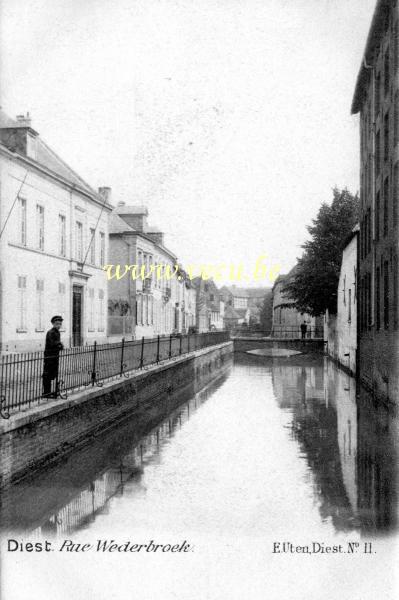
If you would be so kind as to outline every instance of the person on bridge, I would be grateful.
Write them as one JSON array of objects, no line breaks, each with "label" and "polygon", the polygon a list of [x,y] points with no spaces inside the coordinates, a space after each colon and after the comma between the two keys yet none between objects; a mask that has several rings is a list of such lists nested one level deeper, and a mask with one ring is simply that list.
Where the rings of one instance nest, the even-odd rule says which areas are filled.
[{"label": "person on bridge", "polygon": [[56,398],[58,391],[57,388],[54,393],[51,392],[51,383],[53,379],[57,380],[56,385],[56,389],[58,385],[59,354],[63,347],[60,338],[60,330],[63,320],[62,316],[56,314],[51,320],[53,327],[47,332],[46,337],[44,353],[43,380],[43,397],[49,398],[52,397]]},{"label": "person on bridge", "polygon": [[301,331],[301,335],[302,339],[304,339],[306,338],[307,328],[307,323],[304,321],[300,326]]}]

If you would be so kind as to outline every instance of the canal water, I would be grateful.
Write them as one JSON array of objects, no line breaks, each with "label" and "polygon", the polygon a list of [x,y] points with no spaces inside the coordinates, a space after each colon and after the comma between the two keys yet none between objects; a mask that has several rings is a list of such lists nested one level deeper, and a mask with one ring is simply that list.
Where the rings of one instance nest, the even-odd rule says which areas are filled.
[{"label": "canal water", "polygon": [[[397,550],[398,501],[397,472],[398,422],[393,412],[375,402],[364,390],[356,390],[355,381],[325,358],[315,355],[271,356],[236,354],[233,366],[196,395],[185,397],[179,408],[151,431],[137,431],[134,420],[93,440],[91,444],[67,457],[63,462],[7,490],[3,495],[2,510],[3,540],[14,539],[11,552],[2,550],[7,600],[26,597],[19,590],[9,588],[7,573],[22,571],[32,587],[30,597],[71,598],[62,569],[68,564],[68,579],[83,598],[82,590],[96,590],[92,597],[156,599],[211,598],[353,598],[398,597],[393,573],[394,555]],[[49,540],[55,553],[27,553],[22,544]],[[139,551],[102,552],[102,542],[113,540],[121,547],[140,546]],[[333,595],[337,585],[344,586],[348,594]],[[91,545],[86,554],[79,551],[78,543]]]}]

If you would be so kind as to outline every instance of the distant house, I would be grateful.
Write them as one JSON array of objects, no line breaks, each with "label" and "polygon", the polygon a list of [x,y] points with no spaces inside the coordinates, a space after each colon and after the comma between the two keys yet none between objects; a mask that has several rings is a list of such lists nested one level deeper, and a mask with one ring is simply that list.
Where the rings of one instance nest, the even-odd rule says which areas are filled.
[{"label": "distant house", "polygon": [[[145,206],[129,206],[120,201],[112,213],[110,220],[109,265],[120,265],[122,274],[126,265],[137,265],[137,276],[133,278],[131,272],[119,279],[115,277],[108,281],[109,297],[108,328],[110,337],[119,338],[126,334],[137,338],[176,333],[185,333],[195,325],[196,303],[196,293],[189,279],[181,268],[176,276],[168,279],[164,274],[167,266],[172,274],[177,266],[177,257],[164,246],[164,234],[147,223],[148,211]],[[160,264],[164,266],[161,277],[157,277],[157,268]],[[139,274],[144,267],[145,279]],[[156,270],[151,273],[151,266]]]},{"label": "distant house", "polygon": [[220,290],[225,306],[225,312],[224,319],[226,328],[232,328],[238,325],[248,326],[250,320],[249,297],[248,291],[244,288],[240,288],[233,285],[231,287],[223,286]]},{"label": "distant house", "polygon": [[201,332],[213,330],[222,330],[224,327],[224,304],[220,292],[215,283],[212,279],[205,280],[201,277],[196,277],[191,281],[197,293],[196,301],[197,313],[196,320],[198,331]]},{"label": "distant house", "polygon": [[288,296],[284,289],[289,280],[296,275],[297,265],[286,275],[280,275],[276,280],[272,289],[273,297],[273,310],[272,337],[290,337],[301,338],[301,324],[306,323],[307,328],[306,333],[306,337],[315,337],[316,335],[322,337],[323,333],[323,317],[313,317],[307,313],[301,313],[295,306],[295,300]]}]

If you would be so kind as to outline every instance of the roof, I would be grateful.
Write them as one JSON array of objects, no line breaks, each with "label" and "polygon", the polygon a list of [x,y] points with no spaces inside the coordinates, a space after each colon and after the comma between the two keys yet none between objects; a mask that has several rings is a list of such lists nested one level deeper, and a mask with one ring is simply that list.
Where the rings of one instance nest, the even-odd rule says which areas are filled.
[{"label": "roof", "polygon": [[358,236],[360,232],[360,226],[358,222],[353,228],[350,233],[345,240],[344,245],[344,249],[347,247],[354,237]]},{"label": "roof", "polygon": [[36,144],[36,158],[28,157],[26,158],[43,166],[53,173],[61,177],[71,184],[77,186],[91,194],[99,198],[99,194],[86,182],[50,148],[30,126],[30,118],[23,121],[18,121],[11,118],[0,108],[0,129],[28,129],[35,136]]},{"label": "roof", "polygon": [[247,288],[247,291],[250,298],[262,298],[271,293],[271,288],[269,287],[255,287],[251,288]]},{"label": "roof", "polygon": [[[136,215],[144,215],[148,216],[148,209],[146,206],[142,205],[129,205],[121,204],[116,206],[114,210],[117,214]],[[151,231],[155,231],[154,227]]]},{"label": "roof", "polygon": [[230,306],[227,306],[225,309],[224,314],[224,318],[227,319],[237,319],[237,321],[240,317],[238,313],[238,309],[234,309]]},{"label": "roof", "polygon": [[371,71],[370,67],[375,60],[375,51],[386,30],[390,10],[393,5],[392,0],[378,0],[375,9],[368,35],[361,65],[358,75],[353,99],[351,109],[352,114],[358,113],[361,109]]},{"label": "roof", "polygon": [[227,290],[233,297],[244,297],[248,298],[249,296],[248,289],[238,287],[234,285],[230,287],[226,286],[221,287],[221,291]]},{"label": "roof", "polygon": [[129,232],[135,232],[135,230],[131,227],[113,211],[112,211],[109,218],[109,234],[115,234]]}]

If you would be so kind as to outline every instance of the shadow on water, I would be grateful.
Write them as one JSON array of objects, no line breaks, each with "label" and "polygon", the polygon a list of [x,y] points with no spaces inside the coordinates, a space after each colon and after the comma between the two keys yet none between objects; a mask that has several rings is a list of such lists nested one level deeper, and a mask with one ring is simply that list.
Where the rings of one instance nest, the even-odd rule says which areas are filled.
[{"label": "shadow on water", "polygon": [[389,533],[398,528],[398,420],[396,411],[378,402],[351,377],[326,358],[319,355],[301,355],[273,358],[241,354],[234,359],[237,364],[246,365],[252,374],[258,369],[262,372],[266,369],[271,373],[274,394],[280,408],[292,414],[288,432],[292,440],[298,444],[303,458],[308,464],[313,475],[314,494],[319,498],[319,509],[322,520],[331,519],[337,531],[346,531],[357,529],[364,534],[375,535]]},{"label": "shadow on water", "polygon": [[142,475],[147,465],[160,460],[162,448],[169,443],[174,434],[228,378],[230,370],[227,366],[219,376],[198,392],[194,393],[195,385],[188,386],[183,392],[174,394],[163,402],[163,410],[151,415],[151,410],[145,410],[141,416],[135,415],[102,435],[92,438],[84,448],[75,451],[56,464],[41,472],[37,472],[3,491],[1,506],[1,530],[10,533],[29,534],[30,539],[69,533],[80,530],[102,513],[107,512],[109,503],[113,497],[123,495],[125,485],[134,481],[136,493],[140,493]]},{"label": "shadow on water", "polygon": [[[281,509],[279,517],[284,522],[295,498],[283,498],[281,491],[288,479],[293,478],[292,493],[310,494],[319,524],[331,524],[336,532],[357,531],[367,536],[389,533],[397,528],[397,467],[398,419],[393,410],[375,402],[365,390],[356,388],[356,381],[319,354],[270,357],[237,353],[232,378],[228,368],[197,394],[194,382],[179,393],[159,400],[157,410],[147,407],[114,429],[92,439],[86,447],[76,450],[61,462],[9,488],[2,495],[1,519],[3,531],[29,535],[30,539],[70,533],[85,528],[103,513],[113,514],[113,497],[124,495],[146,503],[145,477],[153,464],[162,466],[167,446],[173,448],[175,432],[194,414],[203,419],[198,426],[210,427],[209,440],[215,462],[213,473],[223,480],[227,464],[219,461],[219,433],[225,427],[227,431],[220,441],[229,439],[229,412],[234,405],[237,421],[245,422],[249,407],[240,400],[247,389],[258,398],[254,406],[263,407],[254,417],[248,437],[250,448],[247,460],[256,461],[275,452],[273,467],[252,476],[262,481],[261,496],[257,509],[264,510],[266,520],[276,496],[280,496]],[[211,494],[215,483],[201,463],[201,454],[193,454],[200,461],[194,466],[178,463],[187,484],[192,483],[193,471],[202,473],[201,486]],[[248,462],[235,457],[238,469],[231,474],[239,490],[243,480],[254,487],[254,481],[248,478]],[[269,433],[280,427],[279,445],[265,444],[264,425],[268,421]],[[215,507],[222,515],[229,510],[221,494],[218,507],[210,506],[209,519],[213,516]],[[231,519],[244,519],[246,506],[251,504],[251,488],[238,516],[232,511]],[[221,397],[220,412],[212,413],[212,402],[204,405],[212,395]],[[206,416],[209,412],[228,420],[214,425]],[[185,442],[195,449],[199,439],[190,434]],[[280,452],[286,452],[290,462],[277,460]],[[226,446],[221,456],[230,456],[229,441]],[[284,465],[281,475],[277,476],[278,464]],[[304,473],[304,480],[296,478],[298,473]],[[228,488],[226,493],[235,493],[235,488]],[[239,427],[232,430],[239,438]],[[284,417],[274,421],[276,414]],[[237,496],[238,506],[242,495]]]}]

